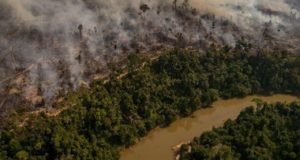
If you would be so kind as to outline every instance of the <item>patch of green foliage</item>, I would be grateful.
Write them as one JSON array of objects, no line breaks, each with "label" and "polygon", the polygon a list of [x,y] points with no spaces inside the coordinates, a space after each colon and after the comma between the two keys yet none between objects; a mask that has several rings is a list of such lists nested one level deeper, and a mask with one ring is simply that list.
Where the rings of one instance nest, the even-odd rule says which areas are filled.
[{"label": "patch of green foliage", "polygon": [[300,88],[300,58],[292,55],[275,51],[254,53],[248,49],[252,46],[241,43],[235,48],[211,49],[205,53],[201,53],[183,50],[174,50],[162,55],[159,59],[152,62],[144,62],[136,55],[131,55],[128,67],[128,75],[119,80],[117,73],[111,75],[109,82],[105,83],[101,80],[92,82],[90,90],[79,91],[71,96],[67,97],[64,104],[70,108],[55,117],[50,117],[43,113],[36,115],[32,115],[22,128],[16,123],[9,123],[0,132],[0,159],[30,159],[34,160],[51,159],[83,159],[114,160],[119,159],[119,149],[133,145],[137,139],[144,136],[152,129],[158,126],[166,126],[180,116],[187,116],[197,109],[209,106],[220,97],[224,98],[239,97],[257,93],[271,93],[275,92],[294,93],[298,92]]},{"label": "patch of green foliage", "polygon": [[195,138],[190,145],[183,145],[179,153],[181,160],[236,160],[240,159],[247,160],[286,160],[299,159],[300,155],[300,104],[295,103],[289,104],[278,103],[271,105],[265,104],[256,111],[254,107],[250,107],[243,111],[235,121],[228,120],[223,127],[215,129],[212,131],[204,133],[200,138]]}]

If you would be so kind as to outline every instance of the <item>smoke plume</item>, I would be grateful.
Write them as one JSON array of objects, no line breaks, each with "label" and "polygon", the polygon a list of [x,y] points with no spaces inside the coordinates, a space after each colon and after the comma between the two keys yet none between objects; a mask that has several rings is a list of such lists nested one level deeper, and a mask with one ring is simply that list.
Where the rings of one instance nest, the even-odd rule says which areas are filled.
[{"label": "smoke plume", "polygon": [[198,49],[205,49],[212,43],[233,46],[240,40],[245,38],[259,47],[274,46],[280,45],[294,52],[299,52],[300,34],[300,1],[295,0],[172,0],[0,0],[0,88],[8,94],[19,94],[25,99],[34,103],[49,103],[64,91],[77,88],[81,83],[90,81],[96,75],[105,73],[107,63],[120,61],[128,54],[135,52],[145,53],[169,47],[192,47]]}]

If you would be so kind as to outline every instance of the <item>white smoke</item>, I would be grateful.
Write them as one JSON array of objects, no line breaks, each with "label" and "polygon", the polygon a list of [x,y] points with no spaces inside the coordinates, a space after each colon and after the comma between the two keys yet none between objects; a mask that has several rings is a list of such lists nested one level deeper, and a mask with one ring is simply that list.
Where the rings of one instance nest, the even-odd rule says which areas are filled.
[{"label": "white smoke", "polygon": [[[11,84],[17,85],[27,98],[39,94],[49,101],[57,95],[61,89],[75,89],[81,81],[89,81],[93,75],[101,72],[110,61],[117,61],[130,52],[147,52],[164,47],[180,46],[185,47],[191,46],[200,49],[208,46],[211,42],[235,46],[237,40],[248,36],[254,42],[261,44],[266,38],[262,35],[267,31],[276,40],[284,40],[293,47],[297,47],[299,40],[299,20],[300,2],[295,0],[174,0],[43,0],[0,0],[0,72],[0,79],[0,87],[7,86]],[[14,80],[20,76],[20,71],[24,77],[24,84],[14,84]],[[79,25],[83,26],[81,31]]]}]

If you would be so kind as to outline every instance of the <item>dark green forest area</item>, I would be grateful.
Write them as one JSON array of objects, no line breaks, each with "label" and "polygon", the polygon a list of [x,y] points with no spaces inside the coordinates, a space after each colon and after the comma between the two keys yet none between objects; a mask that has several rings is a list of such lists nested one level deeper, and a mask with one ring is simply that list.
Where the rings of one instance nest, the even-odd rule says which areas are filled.
[{"label": "dark green forest area", "polygon": [[248,108],[240,114],[236,121],[228,120],[223,127],[215,129],[212,131],[204,133],[200,138],[195,138],[191,144],[182,146],[179,153],[182,160],[236,160],[240,159],[245,160],[300,160],[300,107],[299,103],[286,104],[280,103],[271,105],[265,104],[257,109],[256,111],[253,106]]},{"label": "dark green forest area", "polygon": [[254,51],[250,45],[241,42],[234,48],[225,47],[218,49],[212,47],[205,53],[179,49],[174,49],[163,54],[158,59],[153,61],[141,59],[139,55],[133,54],[129,56],[128,73],[122,80],[118,78],[120,71],[113,66],[110,80],[105,84],[103,79],[91,83],[90,89],[80,89],[66,97],[61,107],[70,107],[55,117],[50,117],[43,113],[31,116],[22,127],[18,126],[18,114],[14,113],[0,132],[0,159],[19,159],[23,160],[30,159],[34,160],[51,159],[82,159],[115,160],[119,159],[119,150],[134,144],[136,140],[144,136],[152,129],[158,126],[166,126],[179,117],[187,116],[199,108],[209,107],[219,97],[224,98],[241,97],[252,94],[263,94],[284,93],[297,94],[300,90],[300,57],[279,51]]}]

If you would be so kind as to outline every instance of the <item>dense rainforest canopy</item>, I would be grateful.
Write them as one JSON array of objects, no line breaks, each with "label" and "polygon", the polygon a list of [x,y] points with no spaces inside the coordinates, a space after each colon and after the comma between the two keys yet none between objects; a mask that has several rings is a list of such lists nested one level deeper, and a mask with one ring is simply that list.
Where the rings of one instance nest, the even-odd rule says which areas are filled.
[{"label": "dense rainforest canopy", "polygon": [[289,104],[278,103],[273,105],[264,104],[264,106],[260,106],[257,111],[252,107],[248,108],[240,114],[236,121],[228,120],[223,127],[215,129],[212,131],[204,133],[200,138],[195,138],[191,144],[182,146],[180,153],[181,160],[236,160],[240,159],[245,160],[293,160],[291,159],[300,160],[300,104],[295,103]]},{"label": "dense rainforest canopy", "polygon": [[175,49],[163,54],[157,59],[153,61],[142,59],[136,54],[129,55],[128,73],[125,77],[119,78],[120,71],[112,66],[112,73],[109,81],[98,80],[93,82],[88,89],[81,89],[67,96],[61,106],[69,108],[56,116],[50,116],[44,113],[34,114],[26,118],[26,122],[20,126],[18,119],[21,113],[14,113],[0,132],[0,159],[30,159],[34,160],[51,159],[87,159],[114,160],[119,159],[119,152],[121,148],[134,144],[137,139],[144,136],[155,127],[168,125],[180,116],[187,116],[197,109],[210,106],[219,97],[223,98],[240,97],[258,93],[271,94],[275,92],[286,93],[297,93],[300,89],[300,57],[277,51],[253,51],[250,44],[239,43],[236,48],[225,47],[218,49],[212,48],[205,53],[194,51]]}]

